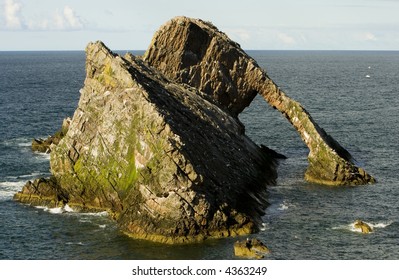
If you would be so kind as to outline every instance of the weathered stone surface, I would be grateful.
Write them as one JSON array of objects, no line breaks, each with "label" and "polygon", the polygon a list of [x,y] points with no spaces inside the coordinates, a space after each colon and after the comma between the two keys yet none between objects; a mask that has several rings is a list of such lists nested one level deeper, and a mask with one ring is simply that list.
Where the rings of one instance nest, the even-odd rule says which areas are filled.
[{"label": "weathered stone surface", "polygon": [[315,122],[307,111],[296,101],[286,95],[268,76],[265,71],[234,42],[210,23],[200,20],[183,17],[177,17],[168,22],[160,28],[155,35],[149,48],[144,56],[144,60],[175,81],[186,83],[197,88],[206,93],[208,99],[213,101],[232,115],[236,116],[248,106],[255,96],[259,94],[274,108],[281,112],[291,123],[296,129],[310,150],[308,158],[309,166],[305,175],[307,181],[331,185],[355,185],[373,183],[374,178],[355,165],[351,155],[336,141],[331,137]]},{"label": "weathered stone surface", "polygon": [[373,228],[368,224],[360,220],[356,220],[354,224],[354,228],[360,229],[362,233],[368,234],[369,233],[373,232]]},{"label": "weathered stone surface", "polygon": [[49,179],[43,178],[37,179],[32,182],[30,181],[27,182],[21,191],[14,195],[14,199],[21,201],[23,203],[28,203],[35,206],[42,206],[55,207],[59,205],[63,204],[63,200],[59,196],[57,192],[58,188],[58,185],[54,177],[47,178]]},{"label": "weathered stone surface", "polygon": [[234,250],[235,256],[245,258],[254,258],[259,259],[264,258],[265,254],[266,254],[270,253],[270,250],[259,240],[255,238],[251,239],[249,239],[240,241],[236,241],[234,244]]},{"label": "weathered stone surface", "polygon": [[[275,162],[244,134],[242,124],[214,104],[204,99],[197,89],[171,81],[139,59],[129,54],[124,57],[113,54],[101,41],[87,45],[86,75],[85,86],[81,91],[81,97],[67,133],[58,145],[54,146],[51,153],[51,170],[57,183],[53,195],[65,204],[94,209],[106,209],[112,213],[124,232],[134,237],[169,243],[198,241],[208,237],[234,236],[256,231],[266,204],[266,184],[275,182]],[[28,203],[31,193],[26,189],[15,198]]]}]

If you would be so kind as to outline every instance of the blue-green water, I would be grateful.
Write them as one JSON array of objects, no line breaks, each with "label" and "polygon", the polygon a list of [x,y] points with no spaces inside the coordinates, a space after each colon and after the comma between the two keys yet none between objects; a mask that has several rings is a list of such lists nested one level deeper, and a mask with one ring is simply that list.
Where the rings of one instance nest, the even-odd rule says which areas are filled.
[{"label": "blue-green water", "polygon": [[[264,230],[254,236],[265,242],[272,252],[267,259],[399,259],[399,205],[397,201],[399,181],[398,166],[399,100],[399,52],[257,51],[249,52],[268,73],[271,78],[290,96],[301,102],[323,128],[351,152],[361,166],[378,179],[378,184],[347,188],[333,188],[306,183],[302,178],[307,165],[307,149],[289,123],[276,111],[272,109],[260,98],[256,98],[249,108],[239,117],[245,125],[247,133],[255,142],[266,145],[288,156],[287,160],[280,162],[278,180],[276,186],[269,186],[269,200],[271,204],[263,218]],[[83,86],[85,57],[83,52],[0,52],[0,259],[234,259],[232,246],[236,239],[211,240],[200,244],[180,246],[167,246],[130,239],[119,232],[115,224],[104,214],[86,214],[31,207],[14,202],[12,198],[27,180],[49,175],[48,156],[31,152],[30,145],[32,138],[44,137],[55,132],[60,126],[64,118],[73,114],[79,98],[79,89]],[[351,225],[357,219],[362,219],[374,225],[374,233],[366,235],[356,232]]]}]

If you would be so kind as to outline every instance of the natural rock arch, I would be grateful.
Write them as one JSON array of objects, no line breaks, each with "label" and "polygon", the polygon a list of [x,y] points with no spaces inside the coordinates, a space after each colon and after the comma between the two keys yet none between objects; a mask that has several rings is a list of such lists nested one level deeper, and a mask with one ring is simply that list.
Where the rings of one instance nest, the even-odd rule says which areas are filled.
[{"label": "natural rock arch", "polygon": [[301,138],[309,148],[309,153],[308,157],[309,165],[305,175],[306,181],[330,185],[358,185],[376,182],[374,178],[366,173],[364,169],[356,166],[352,157],[349,152],[323,130],[300,103],[289,97],[270,79],[264,70],[234,42],[210,23],[201,20],[184,17],[176,17],[165,24],[156,32],[150,45],[143,58],[151,65],[172,79],[195,87],[206,93],[208,98],[236,117],[251,103],[256,94],[261,95],[269,105],[281,112],[298,132]]}]

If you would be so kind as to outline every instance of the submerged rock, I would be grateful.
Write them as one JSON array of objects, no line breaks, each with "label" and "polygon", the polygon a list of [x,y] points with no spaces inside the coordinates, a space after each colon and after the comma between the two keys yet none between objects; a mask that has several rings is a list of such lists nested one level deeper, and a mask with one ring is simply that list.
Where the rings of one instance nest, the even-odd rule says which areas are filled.
[{"label": "submerged rock", "polygon": [[270,253],[270,250],[259,240],[255,238],[251,239],[249,239],[240,241],[236,241],[234,244],[234,250],[235,256],[239,257],[248,258],[254,258],[259,259],[264,258],[264,255]]},{"label": "submerged rock", "polygon": [[372,227],[368,224],[360,220],[356,220],[354,224],[354,228],[360,229],[362,233],[368,234],[369,233],[373,232],[373,231]]},{"label": "submerged rock", "polygon": [[360,168],[356,166],[349,152],[323,130],[312,118],[300,103],[287,96],[268,76],[265,71],[234,42],[209,22],[185,17],[176,17],[161,27],[154,36],[151,44],[144,56],[144,60],[175,81],[186,83],[199,89],[206,94],[206,98],[214,102],[235,117],[249,105],[255,96],[259,94],[274,108],[281,112],[295,128],[310,150],[308,158],[309,165],[305,175],[307,181],[330,185],[357,185],[375,182],[375,179]]},{"label": "submerged rock", "polygon": [[[133,237],[169,243],[190,242],[210,237],[233,236],[257,231],[266,203],[266,184],[273,183],[276,177],[275,162],[243,133],[243,126],[238,120],[203,98],[197,89],[168,80],[158,71],[148,66],[141,60],[129,54],[124,57],[114,54],[101,42],[88,44],[86,66],[87,74],[81,96],[67,133],[51,153],[51,171],[57,183],[45,200],[57,200],[72,207],[95,209],[106,209],[112,213],[122,230]],[[27,203],[31,194],[28,187],[14,197]],[[41,192],[35,189],[34,193]]]}]

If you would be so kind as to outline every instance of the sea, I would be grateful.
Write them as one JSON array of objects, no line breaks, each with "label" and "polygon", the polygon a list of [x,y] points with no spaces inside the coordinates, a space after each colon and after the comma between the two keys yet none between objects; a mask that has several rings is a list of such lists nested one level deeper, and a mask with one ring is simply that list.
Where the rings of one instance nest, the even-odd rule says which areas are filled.
[{"label": "sea", "polygon": [[[256,237],[265,243],[271,251],[264,259],[283,260],[399,260],[399,90],[399,52],[389,51],[247,51],[286,94],[300,102],[321,126],[354,156],[358,164],[377,179],[377,184],[353,187],[331,187],[307,183],[304,179],[308,150],[287,120],[277,111],[272,109],[260,96],[238,117],[245,125],[247,135],[258,144],[263,144],[287,156],[287,159],[279,162],[277,183],[268,187],[270,205],[266,208],[261,231],[248,237]],[[85,55],[83,51],[66,52],[0,52],[0,260],[168,260],[215,260],[238,259],[234,256],[233,243],[248,236],[206,241],[198,244],[173,246],[132,239],[122,234],[106,213],[78,213],[69,208],[35,207],[13,201],[13,195],[21,189],[27,181],[49,175],[49,155],[30,151],[32,138],[45,138],[59,129],[64,118],[72,116],[79,100],[79,89],[83,87],[85,72]],[[373,226],[373,233],[363,234],[354,228],[354,222],[360,219]]]}]

